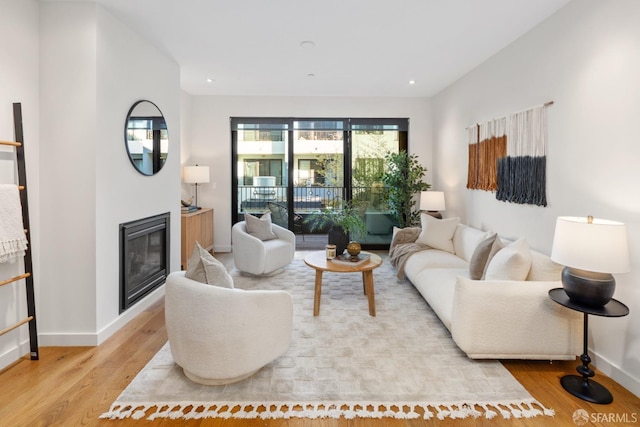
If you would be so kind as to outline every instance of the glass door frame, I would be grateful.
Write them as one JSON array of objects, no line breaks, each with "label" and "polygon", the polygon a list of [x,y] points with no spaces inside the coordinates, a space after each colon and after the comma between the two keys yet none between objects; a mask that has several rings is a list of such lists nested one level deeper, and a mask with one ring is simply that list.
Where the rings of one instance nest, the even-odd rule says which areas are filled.
[{"label": "glass door frame", "polygon": [[[280,130],[287,133],[285,152],[284,166],[286,170],[287,181],[285,191],[287,209],[289,213],[288,220],[289,229],[294,231],[295,193],[295,145],[294,135],[295,131],[308,130],[324,130],[320,129],[295,128],[295,123],[306,122],[344,122],[343,129],[343,181],[342,198],[350,202],[353,197],[352,139],[353,132],[360,130],[395,130],[399,132],[398,139],[398,151],[408,150],[408,140],[409,118],[333,118],[327,117],[319,118],[277,117],[230,117],[231,162],[232,184],[231,211],[232,225],[240,221],[242,213],[239,208],[238,187],[239,189],[238,164],[238,125],[246,124],[275,126],[269,129],[275,130],[278,125]],[[363,244],[364,249],[388,249],[389,244]]]}]

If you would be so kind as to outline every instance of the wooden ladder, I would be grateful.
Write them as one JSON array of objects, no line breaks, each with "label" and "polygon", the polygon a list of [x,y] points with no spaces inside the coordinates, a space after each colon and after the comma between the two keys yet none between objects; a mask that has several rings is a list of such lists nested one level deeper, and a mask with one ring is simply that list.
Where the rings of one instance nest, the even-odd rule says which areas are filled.
[{"label": "wooden ladder", "polygon": [[30,351],[31,360],[39,360],[38,340],[36,322],[36,316],[34,286],[32,270],[32,256],[30,234],[27,183],[26,175],[21,103],[14,103],[13,106],[15,141],[0,141],[0,145],[15,147],[18,178],[18,186],[21,202],[23,223],[28,244],[24,257],[24,269],[25,273],[0,282],[0,286],[19,281],[24,279],[26,285],[27,317],[24,319],[0,331],[0,336],[26,323],[29,323]]}]

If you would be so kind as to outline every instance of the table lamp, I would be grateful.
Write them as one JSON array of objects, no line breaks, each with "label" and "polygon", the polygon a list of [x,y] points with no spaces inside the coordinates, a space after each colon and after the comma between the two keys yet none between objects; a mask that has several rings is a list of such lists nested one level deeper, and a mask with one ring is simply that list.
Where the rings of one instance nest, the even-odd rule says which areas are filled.
[{"label": "table lamp", "polygon": [[630,265],[626,232],[626,228],[623,223],[589,217],[557,217],[551,256],[552,260],[565,266],[562,273],[562,286],[572,302],[589,307],[597,308],[602,307],[612,299],[615,289],[615,280],[611,273],[625,273],[630,271]]},{"label": "table lamp", "polygon": [[185,166],[183,172],[184,182],[187,183],[195,184],[195,205],[199,210],[197,198],[198,184],[206,183],[210,182],[209,170],[209,166],[200,166],[196,164],[195,166]]},{"label": "table lamp", "polygon": [[439,219],[442,219],[442,215],[439,211],[445,211],[445,202],[444,193],[440,191],[422,191],[420,197],[420,210],[427,211],[427,214]]}]

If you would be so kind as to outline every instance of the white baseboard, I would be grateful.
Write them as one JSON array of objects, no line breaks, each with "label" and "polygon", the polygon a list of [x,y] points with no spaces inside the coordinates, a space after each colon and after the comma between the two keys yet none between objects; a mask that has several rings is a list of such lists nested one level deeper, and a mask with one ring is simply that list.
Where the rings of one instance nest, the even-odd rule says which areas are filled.
[{"label": "white baseboard", "polygon": [[164,286],[160,286],[150,294],[126,311],[112,322],[101,330],[96,333],[38,333],[39,346],[43,347],[52,346],[97,346],[103,342],[123,327],[130,321],[164,296]]},{"label": "white baseboard", "polygon": [[97,345],[102,343],[116,332],[123,328],[126,324],[159,300],[163,298],[165,294],[165,286],[163,285],[156,289],[140,301],[123,313],[111,323],[100,331],[97,336]]},{"label": "white baseboard", "polygon": [[[593,353],[590,349],[589,354],[595,367],[601,372],[611,378],[638,397],[640,397],[640,380],[623,371],[616,365],[615,365],[605,358],[597,353]],[[597,381],[597,375],[593,380]]]},{"label": "white baseboard", "polygon": [[19,345],[10,349],[0,356],[0,370],[10,365],[15,362],[22,357],[30,353],[30,344],[28,339],[19,344]]}]

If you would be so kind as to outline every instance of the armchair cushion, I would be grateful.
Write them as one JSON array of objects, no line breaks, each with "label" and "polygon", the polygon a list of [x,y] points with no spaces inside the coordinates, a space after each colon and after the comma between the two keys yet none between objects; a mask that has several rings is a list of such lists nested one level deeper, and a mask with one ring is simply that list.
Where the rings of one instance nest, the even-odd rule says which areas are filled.
[{"label": "armchair cushion", "polygon": [[247,232],[251,235],[263,241],[269,240],[278,238],[274,232],[273,232],[272,228],[271,213],[264,213],[260,219],[250,214],[245,212],[245,217]]}]

